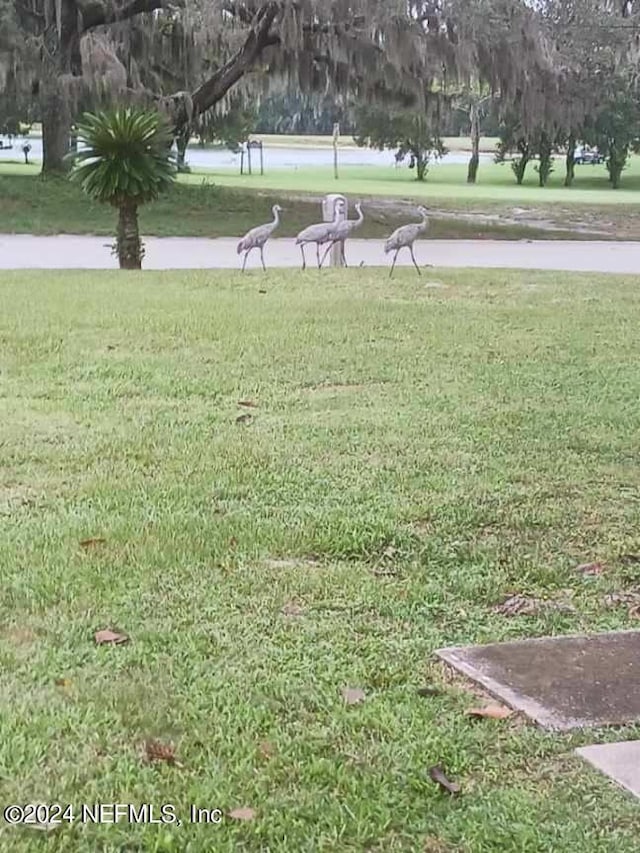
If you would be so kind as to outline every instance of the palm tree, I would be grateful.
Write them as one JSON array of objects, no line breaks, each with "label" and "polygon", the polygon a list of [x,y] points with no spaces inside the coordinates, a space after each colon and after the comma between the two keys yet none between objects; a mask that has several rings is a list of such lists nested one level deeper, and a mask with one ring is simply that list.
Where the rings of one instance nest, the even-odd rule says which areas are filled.
[{"label": "palm tree", "polygon": [[78,136],[81,148],[75,156],[71,179],[81,184],[83,190],[92,199],[118,207],[118,223],[116,249],[121,269],[141,269],[143,248],[139,233],[138,208],[141,204],[154,200],[170,187],[176,176],[176,166],[171,154],[172,134],[170,127],[159,113],[134,107],[127,107],[94,114],[86,113],[78,124]]}]

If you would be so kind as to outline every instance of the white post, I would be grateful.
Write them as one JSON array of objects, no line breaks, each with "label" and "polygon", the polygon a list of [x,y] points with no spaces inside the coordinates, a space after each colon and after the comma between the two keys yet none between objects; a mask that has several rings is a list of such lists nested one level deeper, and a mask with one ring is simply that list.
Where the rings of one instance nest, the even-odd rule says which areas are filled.
[{"label": "white post", "polygon": [[[348,218],[348,203],[346,197],[340,194],[333,193],[325,196],[322,207],[323,217],[323,221],[330,222],[334,220],[335,210],[335,205],[338,200],[342,200],[344,204],[338,218],[341,221]],[[336,267],[342,267],[343,263],[339,244],[335,244],[331,250],[330,255],[330,265]]]}]

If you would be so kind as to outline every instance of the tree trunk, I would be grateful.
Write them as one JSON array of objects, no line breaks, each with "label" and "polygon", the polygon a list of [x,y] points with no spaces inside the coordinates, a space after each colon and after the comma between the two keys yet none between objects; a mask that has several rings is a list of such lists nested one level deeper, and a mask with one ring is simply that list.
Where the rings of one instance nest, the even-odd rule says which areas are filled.
[{"label": "tree trunk", "polygon": [[43,174],[68,172],[70,164],[65,158],[69,150],[72,119],[68,95],[65,89],[65,78],[82,75],[82,62],[80,50],[80,32],[78,24],[78,8],[74,0],[56,0],[56,24],[46,27],[43,36],[43,53],[44,59],[40,81],[40,102],[43,131],[43,157],[42,170]]},{"label": "tree trunk", "polygon": [[130,202],[124,202],[119,208],[117,240],[117,251],[120,269],[135,270],[140,270],[142,266],[143,249],[139,234],[138,213],[137,204]]},{"label": "tree trunk", "polygon": [[520,158],[512,161],[512,169],[515,175],[517,185],[522,185],[529,160],[530,159],[528,155],[522,155]]},{"label": "tree trunk", "polygon": [[470,113],[471,125],[470,131],[472,150],[472,154],[468,166],[467,183],[475,185],[479,163],[480,126],[478,105],[474,103],[471,107]]},{"label": "tree trunk", "polygon": [[620,181],[622,173],[625,167],[628,155],[628,150],[627,146],[620,147],[614,142],[611,143],[609,150],[609,155],[606,162],[607,169],[609,173],[609,179],[613,189],[618,189],[620,185]]},{"label": "tree trunk", "polygon": [[190,168],[186,162],[186,153],[190,137],[190,127],[187,125],[182,127],[176,137],[177,157],[177,167],[179,172],[191,172]]},{"label": "tree trunk", "polygon": [[566,174],[564,182],[564,187],[569,187],[572,185],[575,175],[575,154],[576,142],[574,134],[570,134],[567,144],[566,165]]},{"label": "tree trunk", "polygon": [[70,164],[65,159],[69,149],[71,118],[69,108],[63,95],[54,80],[52,85],[45,86],[41,101],[42,109],[42,139],[43,151],[42,174],[60,174],[68,171]]},{"label": "tree trunk", "polygon": [[427,170],[428,163],[428,159],[424,157],[422,152],[414,152],[416,160],[416,181],[424,182]]}]

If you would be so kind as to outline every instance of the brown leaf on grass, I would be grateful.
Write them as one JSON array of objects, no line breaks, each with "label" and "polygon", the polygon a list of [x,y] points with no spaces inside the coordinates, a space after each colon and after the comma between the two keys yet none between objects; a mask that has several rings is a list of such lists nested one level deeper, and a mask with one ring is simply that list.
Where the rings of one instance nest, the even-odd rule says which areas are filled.
[{"label": "brown leaf on grass", "polygon": [[256,812],[253,808],[249,807],[239,807],[232,810],[228,812],[228,817],[235,820],[242,821],[250,821],[256,818]]},{"label": "brown leaf on grass", "polygon": [[640,619],[640,604],[637,604],[630,607],[628,611],[628,615],[632,618],[636,619]]},{"label": "brown leaf on grass", "polygon": [[266,294],[268,292],[264,289],[260,289],[259,288],[258,293],[262,294]]},{"label": "brown leaf on grass", "polygon": [[71,679],[67,678],[57,678],[54,682],[55,686],[65,689],[68,689],[72,684]]},{"label": "brown leaf on grass", "polygon": [[640,554],[627,553],[620,556],[620,561],[625,565],[630,565],[640,563]]},{"label": "brown leaf on grass", "polygon": [[458,795],[461,791],[461,787],[456,783],[448,779],[448,778],[443,768],[439,765],[436,765],[429,768],[429,775],[431,779],[443,789],[443,790],[452,795]]},{"label": "brown leaf on grass", "polygon": [[576,567],[576,572],[584,576],[596,576],[602,574],[604,570],[604,565],[599,562],[593,562],[591,563],[587,563],[581,564]]},{"label": "brown leaf on grass", "polygon": [[93,537],[84,539],[79,542],[80,547],[87,549],[93,548],[106,543],[106,539],[103,537]]},{"label": "brown leaf on grass", "polygon": [[287,602],[281,609],[281,613],[286,616],[291,616],[295,617],[304,615],[305,611],[304,608],[294,602]]},{"label": "brown leaf on grass", "polygon": [[103,629],[95,632],[94,637],[95,642],[97,645],[106,644],[110,644],[119,645],[128,642],[130,638],[126,633],[110,629]]},{"label": "brown leaf on grass", "polygon": [[116,349],[115,345],[107,345],[106,348],[107,350],[111,351]]},{"label": "brown leaf on grass", "polygon": [[253,421],[253,417],[250,413],[246,413],[237,417],[235,421],[237,425],[248,425]]},{"label": "brown leaf on grass", "polygon": [[251,400],[239,400],[237,404],[239,406],[249,408],[257,408],[257,403]]},{"label": "brown leaf on grass", "polygon": [[275,753],[275,747],[271,742],[267,741],[261,741],[258,747],[258,752],[261,757],[266,760],[271,759]]},{"label": "brown leaf on grass", "polygon": [[360,688],[346,687],[342,689],[342,695],[344,700],[347,705],[353,705],[361,703],[365,700],[366,696],[365,692]]},{"label": "brown leaf on grass", "polygon": [[501,719],[505,719],[513,715],[513,711],[507,707],[495,704],[490,704],[483,707],[475,707],[466,711],[467,715],[479,718]]},{"label": "brown leaf on grass", "polygon": [[154,739],[149,739],[144,743],[146,759],[150,762],[164,762],[177,767],[181,766],[176,757],[175,748],[172,744],[166,744]]},{"label": "brown leaf on grass", "polygon": [[236,548],[238,544],[238,539],[234,536],[233,536],[229,539],[229,543],[228,543],[230,548]]}]

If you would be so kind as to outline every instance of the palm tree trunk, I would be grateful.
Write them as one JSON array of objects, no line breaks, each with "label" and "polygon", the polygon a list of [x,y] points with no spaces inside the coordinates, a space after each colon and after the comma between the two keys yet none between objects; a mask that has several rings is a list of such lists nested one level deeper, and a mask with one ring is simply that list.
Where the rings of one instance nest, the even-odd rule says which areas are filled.
[{"label": "palm tree trunk", "polygon": [[129,201],[125,201],[119,207],[117,242],[117,251],[120,269],[141,269],[142,265],[143,250],[139,234],[138,214],[137,205]]}]

